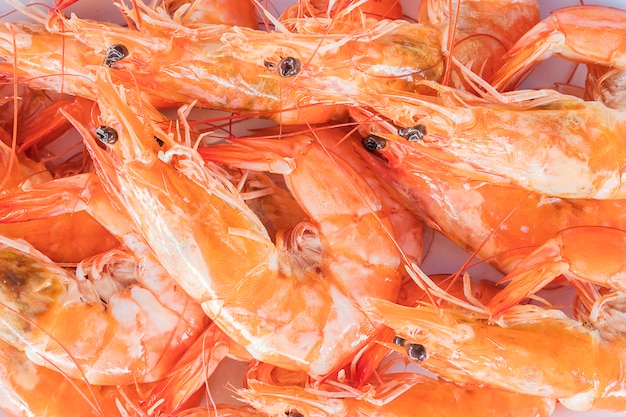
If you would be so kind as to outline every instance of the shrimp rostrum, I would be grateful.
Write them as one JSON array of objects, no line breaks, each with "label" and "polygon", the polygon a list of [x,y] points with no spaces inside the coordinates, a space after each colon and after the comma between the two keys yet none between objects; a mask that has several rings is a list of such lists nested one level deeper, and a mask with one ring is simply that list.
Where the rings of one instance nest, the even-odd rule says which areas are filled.
[{"label": "shrimp rostrum", "polygon": [[[301,224],[281,248],[271,241],[261,221],[245,204],[223,170],[212,164],[206,164],[196,151],[179,143],[150,120],[143,111],[149,107],[148,103],[137,102],[133,92],[112,84],[105,68],[97,80],[102,125],[97,133],[106,144],[106,151],[99,147],[91,133],[76,122],[109,195],[125,212],[157,258],[185,291],[201,304],[205,312],[228,336],[248,350],[253,357],[288,368],[305,370],[315,375],[324,375],[339,367],[349,354],[360,348],[375,333],[375,328],[342,284],[333,277],[335,265],[323,262],[326,255],[337,249],[323,246],[319,228],[312,224]],[[382,240],[378,246],[370,246],[381,252],[381,257],[370,257],[381,260],[380,291],[386,298],[394,298],[399,290],[398,259],[393,243]],[[337,213],[337,219],[365,217],[366,224],[373,224],[371,210],[360,205],[354,208],[340,204],[324,205],[331,195],[319,200],[316,187],[312,193],[320,204],[319,210],[349,209],[347,215]],[[299,259],[292,268],[288,256]],[[363,227],[364,239],[372,228]],[[343,195],[354,195],[348,186]],[[314,180],[308,184],[317,187]]]}]

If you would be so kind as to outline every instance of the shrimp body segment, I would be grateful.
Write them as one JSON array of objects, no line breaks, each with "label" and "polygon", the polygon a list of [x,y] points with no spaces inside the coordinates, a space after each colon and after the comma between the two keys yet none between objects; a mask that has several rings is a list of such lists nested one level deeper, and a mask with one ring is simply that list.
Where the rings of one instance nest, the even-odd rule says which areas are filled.
[{"label": "shrimp body segment", "polygon": [[395,373],[383,374],[369,382],[359,389],[345,389],[347,385],[324,383],[314,387],[309,387],[300,375],[271,367],[266,364],[258,363],[249,368],[246,381],[246,389],[238,389],[238,396],[258,409],[272,415],[287,415],[291,413],[304,416],[379,417],[385,416],[400,417],[411,415],[419,408],[420,415],[427,417],[444,415],[449,416],[467,415],[468,407],[479,416],[525,416],[544,417],[550,415],[555,406],[555,400],[520,394],[492,388],[458,384],[436,379],[419,374],[405,373]]},{"label": "shrimp body segment", "polygon": [[490,183],[451,173],[446,166],[429,160],[402,141],[388,140],[381,149],[372,150],[360,145],[354,147],[357,153],[382,181],[396,200],[422,218],[432,228],[439,231],[460,246],[504,272],[510,272],[514,265],[560,231],[577,226],[602,226],[626,229],[626,199],[563,199],[532,192],[516,187]]},{"label": "shrimp body segment", "polygon": [[[324,375],[341,365],[346,359],[346,354],[357,349],[373,334],[374,328],[354,300],[353,295],[345,291],[340,283],[327,278],[331,273],[326,265],[319,264],[321,249],[319,233],[313,225],[304,225],[297,232],[296,239],[285,240],[285,247],[279,248],[272,242],[260,220],[245,204],[222,170],[211,164],[206,165],[194,150],[175,144],[161,147],[154,137],[169,138],[150,119],[138,117],[125,101],[132,102],[131,92],[115,87],[103,71],[98,79],[99,103],[102,112],[103,134],[116,140],[109,141],[107,153],[95,144],[91,133],[76,123],[95,162],[98,173],[112,199],[119,202],[155,255],[183,289],[202,305],[204,310],[228,336],[248,350],[253,357],[288,368],[303,369],[315,375]],[[282,257],[281,252],[301,251],[304,262],[293,266]],[[383,293],[399,291],[399,280],[383,278]],[[143,103],[137,110],[146,109],[149,104]]]},{"label": "shrimp body segment", "polygon": [[[494,0],[425,0],[420,2],[418,12],[418,21],[437,27],[446,35],[447,45],[444,46],[454,58],[483,79],[490,80],[503,63],[503,56],[515,43],[520,38],[540,20],[540,12],[537,0],[510,1]],[[463,71],[455,65],[451,65],[448,69],[451,73],[449,81],[444,78],[446,85],[467,89],[472,87],[464,78]],[[451,35],[452,27],[456,27],[455,33]],[[496,8],[499,13],[492,13]],[[454,38],[452,43],[450,37]]]}]

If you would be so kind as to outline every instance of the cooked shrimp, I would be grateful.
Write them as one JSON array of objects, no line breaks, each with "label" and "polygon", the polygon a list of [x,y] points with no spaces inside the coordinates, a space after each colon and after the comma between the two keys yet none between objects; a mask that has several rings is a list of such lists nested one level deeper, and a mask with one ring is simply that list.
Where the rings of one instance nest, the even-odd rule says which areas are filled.
[{"label": "cooked shrimp", "polygon": [[[438,79],[443,71],[439,32],[433,28],[404,21],[379,21],[371,19],[355,27],[351,25],[336,33],[328,28],[324,20],[306,19],[299,33],[290,33],[285,29],[270,33],[251,29],[212,25],[195,29],[187,28],[140,3],[141,11],[124,9],[126,14],[142,21],[139,30],[83,20],[75,16],[68,19],[59,14],[49,19],[23,7],[19,9],[47,25],[10,24],[0,29],[0,56],[5,58],[5,72],[33,85],[94,99],[93,82],[97,68],[104,65],[114,68],[111,75],[116,82],[132,86],[139,85],[155,104],[170,106],[196,99],[197,105],[269,117],[282,123],[317,123],[327,121],[341,111],[340,102],[329,102],[329,92],[334,100],[344,91],[379,89],[411,89],[414,81],[426,78]],[[317,29],[308,29],[311,24],[317,24]],[[317,94],[310,94],[312,85]],[[15,59],[18,68],[12,68]]]},{"label": "cooked shrimp", "polygon": [[262,364],[255,364],[249,371],[247,377],[247,389],[238,390],[239,397],[260,410],[272,415],[296,415],[305,417],[318,416],[369,416],[404,416],[411,415],[418,409],[421,416],[445,416],[467,415],[468,411],[481,416],[549,416],[556,405],[554,400],[513,393],[502,390],[455,384],[434,379],[425,375],[408,373],[379,375],[379,381],[371,383],[359,390],[353,389],[337,383],[323,383],[316,386],[308,386],[302,376]]},{"label": "cooked shrimp", "polygon": [[[290,182],[301,181],[296,198],[318,223],[303,224],[277,247],[271,240],[259,219],[245,204],[232,185],[214,165],[206,165],[192,149],[164,141],[162,149],[153,137],[169,137],[149,121],[137,116],[127,102],[133,103],[132,92],[113,86],[104,69],[98,79],[99,103],[103,116],[99,135],[108,143],[106,152],[98,147],[90,133],[77,124],[93,157],[99,174],[112,198],[118,202],[160,261],[184,290],[202,304],[204,310],[229,337],[246,348],[253,357],[292,369],[305,369],[313,375],[325,375],[346,362],[348,357],[371,337],[375,330],[355,301],[374,294],[394,298],[399,288],[399,258],[395,244],[380,232],[380,223],[371,210],[379,206],[376,196],[367,194],[367,184],[351,173],[348,178],[364,189],[358,195],[343,175],[319,178],[311,177],[311,172],[323,164],[329,172],[336,172],[337,166],[315,147],[305,147],[304,162],[290,176]],[[293,169],[288,162],[277,160],[275,166]],[[333,239],[337,246],[330,246],[324,241]],[[145,109],[148,103],[142,103],[136,110]],[[354,287],[347,291],[350,281]]]},{"label": "cooked shrimp", "polygon": [[503,271],[510,271],[516,263],[561,230],[578,226],[605,226],[626,229],[624,213],[626,209],[626,200],[562,199],[541,194],[514,187],[476,180],[451,173],[445,165],[429,160],[406,142],[393,140],[384,141],[380,138],[368,137],[363,146],[355,147],[356,152],[381,179],[395,199],[424,219],[430,227],[437,230],[466,250]]},{"label": "cooked shrimp", "polygon": [[[309,137],[311,141],[316,141],[333,154],[349,165],[366,181],[382,204],[380,211],[381,216],[391,223],[393,234],[403,253],[414,262],[420,264],[423,254],[424,226],[423,221],[397,201],[383,185],[380,179],[380,174],[373,172],[370,168],[354,151],[356,145],[355,141],[356,135],[349,129],[339,126],[328,125],[330,126],[317,126],[312,131],[299,126],[290,127],[282,126],[275,128],[269,128],[261,130],[256,130],[256,134],[264,134],[270,137],[282,137],[287,138],[291,136],[305,135]],[[199,153],[210,153],[211,149],[201,149]]]},{"label": "cooked shrimp", "polygon": [[61,178],[30,186],[25,190],[9,194],[0,199],[0,234],[8,237],[24,239],[54,262],[68,263],[77,263],[87,258],[117,247],[128,238],[128,233],[132,233],[129,221],[119,215],[118,210],[112,207],[94,174],[83,174],[70,177]]},{"label": "cooked shrimp", "polygon": [[430,82],[423,82],[436,92],[436,96],[404,93],[378,95],[376,101],[371,97],[361,105],[373,107],[377,113],[389,118],[402,128],[401,132],[387,124],[383,130],[392,134],[382,134],[386,139],[403,143],[407,153],[414,152],[417,157],[425,158],[448,169],[451,173],[501,185],[512,185],[555,197],[576,198],[617,199],[626,197],[626,188],[622,184],[623,162],[626,158],[622,140],[626,126],[624,114],[596,102],[589,102],[550,90],[520,90],[500,96],[499,100],[480,99],[466,93]]},{"label": "cooked shrimp", "polygon": [[174,365],[171,372],[151,390],[142,402],[142,406],[149,415],[166,415],[175,414],[184,408],[198,391],[206,384],[209,378],[224,358],[229,357],[241,360],[247,360],[251,359],[246,351],[225,335],[215,324],[211,324],[185,352],[178,362]]},{"label": "cooked shrimp", "polygon": [[183,293],[153,259],[145,256],[140,262],[120,250],[104,254],[91,269],[86,263],[79,270],[78,277],[55,265],[25,242],[2,237],[2,301],[4,305],[2,338],[28,355],[38,365],[60,370],[69,377],[86,380],[91,384],[122,384],[153,381],[164,376],[202,329],[207,321],[200,308]]},{"label": "cooked shrimp", "polygon": [[568,408],[580,411],[597,410],[623,411],[626,407],[623,391],[623,376],[624,353],[623,340],[604,340],[602,333],[566,316],[558,310],[546,310],[530,305],[516,306],[491,325],[486,314],[471,313],[461,308],[443,309],[424,304],[413,308],[397,305],[387,301],[371,300],[371,312],[373,317],[396,331],[406,342],[419,345],[420,355],[415,357],[423,367],[439,375],[464,383],[478,383],[519,393],[557,399]]},{"label": "cooked shrimp", "polygon": [[[264,166],[266,170],[284,174],[287,187],[309,216],[309,220],[319,231],[322,248],[321,268],[328,270],[337,284],[357,302],[361,302],[371,293],[383,294],[384,298],[395,299],[399,288],[399,272],[400,258],[395,240],[390,238],[392,228],[380,200],[357,170],[353,170],[340,156],[329,157],[327,152],[316,140],[324,142],[337,137],[337,132],[322,140],[323,132],[319,132],[318,137],[307,135],[268,139],[260,138],[232,139],[233,144],[215,145],[200,149],[200,154],[210,160],[242,168]],[[329,194],[324,199],[320,198],[322,191]]]}]

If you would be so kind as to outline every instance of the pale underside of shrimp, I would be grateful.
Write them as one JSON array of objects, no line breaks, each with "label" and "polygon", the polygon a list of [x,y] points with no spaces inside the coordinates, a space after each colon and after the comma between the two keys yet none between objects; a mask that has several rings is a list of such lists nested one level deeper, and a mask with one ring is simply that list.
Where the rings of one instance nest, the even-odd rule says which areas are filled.
[{"label": "pale underside of shrimp", "polygon": [[410,416],[418,407],[422,416],[453,415],[460,415],[470,409],[472,414],[484,416],[546,416],[551,414],[555,405],[554,400],[520,394],[484,387],[458,385],[418,374],[404,373],[394,373],[384,374],[372,379],[369,383],[357,389],[353,388],[346,382],[328,381],[321,382],[314,385],[310,384],[300,375],[257,362],[250,367],[246,376],[246,388],[238,390],[238,396],[263,411],[271,415],[329,416]]}]

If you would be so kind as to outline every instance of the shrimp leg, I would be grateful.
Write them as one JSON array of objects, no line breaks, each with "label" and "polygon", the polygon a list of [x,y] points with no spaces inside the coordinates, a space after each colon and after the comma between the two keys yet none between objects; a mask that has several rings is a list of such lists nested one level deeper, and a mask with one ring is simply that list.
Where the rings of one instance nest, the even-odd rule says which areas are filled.
[{"label": "shrimp leg", "polygon": [[502,281],[510,283],[490,301],[487,306],[492,316],[496,317],[507,309],[540,290],[560,275],[564,275],[568,279],[580,280],[624,292],[626,288],[624,277],[626,253],[626,232],[615,228],[596,226],[583,226],[565,229],[539,247],[520,262]]}]

